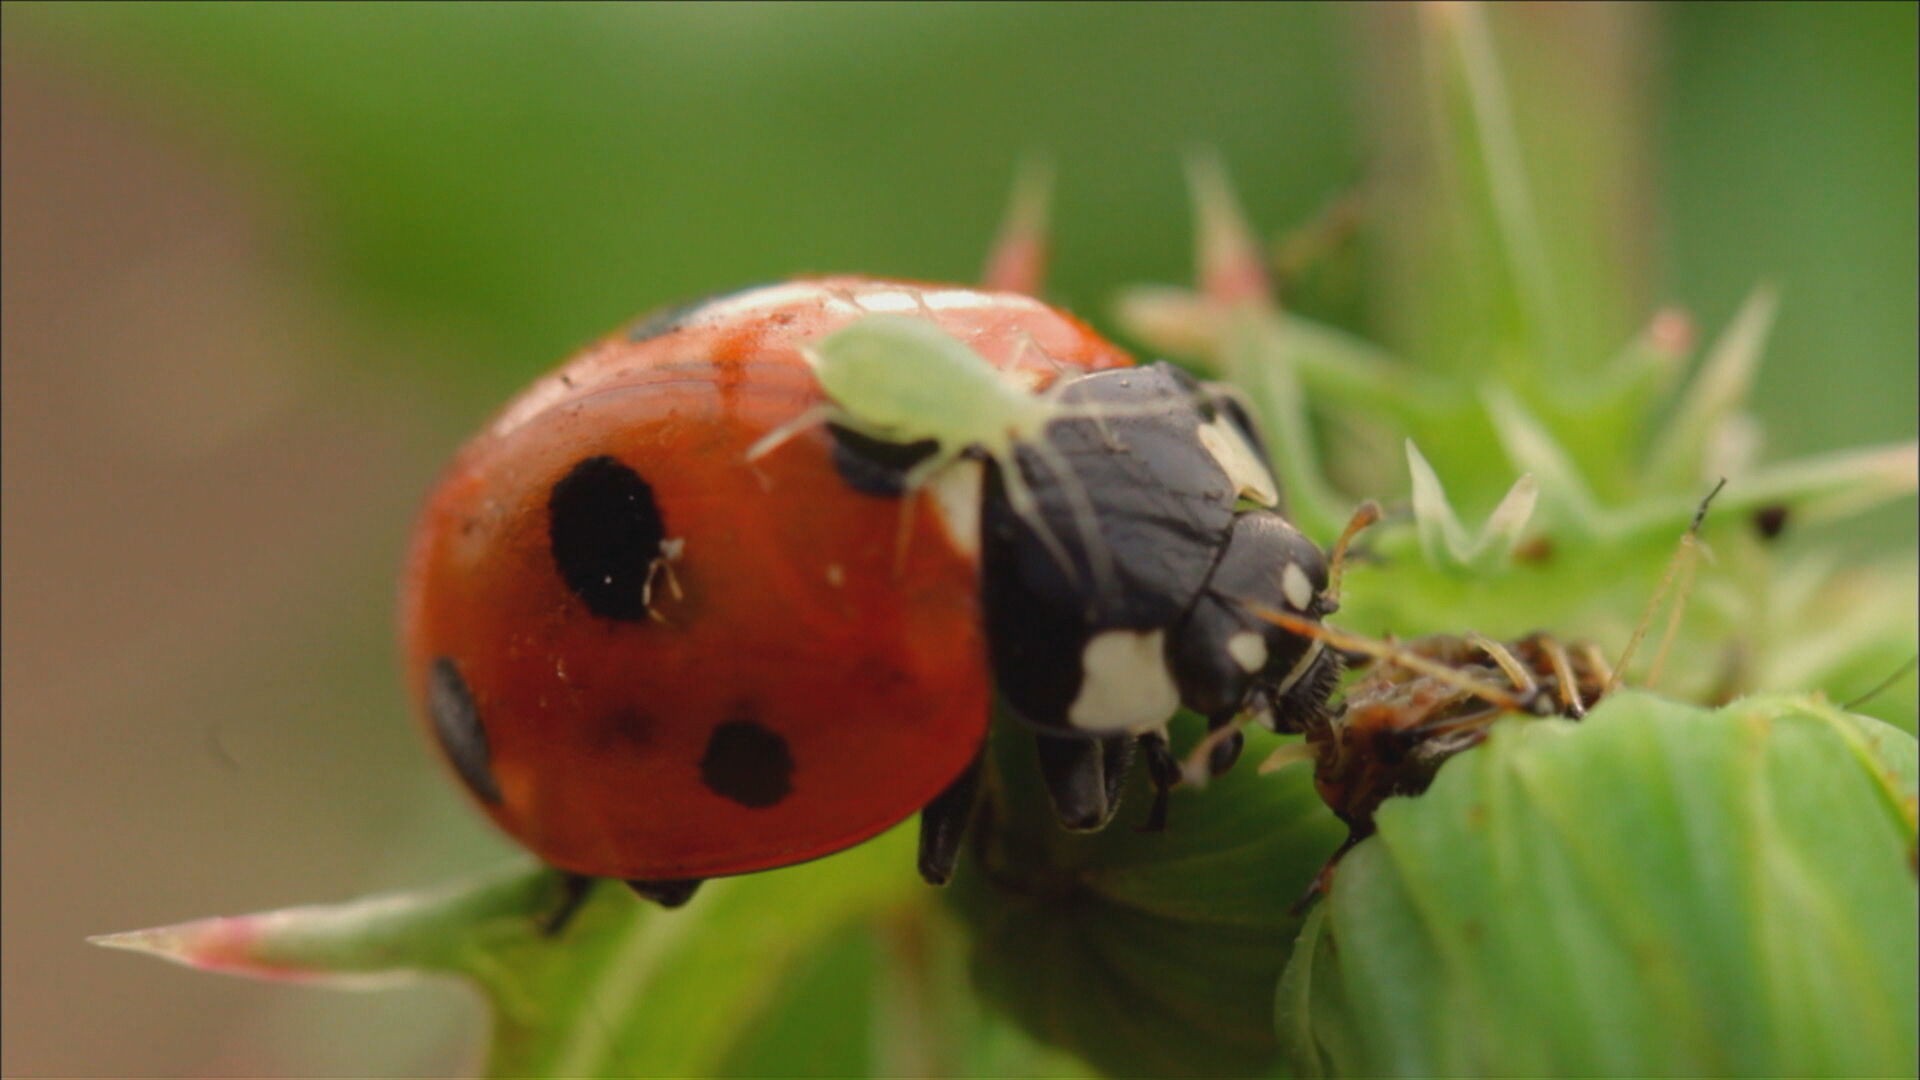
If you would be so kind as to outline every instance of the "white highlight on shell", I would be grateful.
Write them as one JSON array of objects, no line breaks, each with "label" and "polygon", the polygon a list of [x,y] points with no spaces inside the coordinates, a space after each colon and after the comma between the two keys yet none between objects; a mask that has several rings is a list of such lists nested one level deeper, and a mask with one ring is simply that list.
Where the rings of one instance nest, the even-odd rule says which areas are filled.
[{"label": "white highlight on shell", "polygon": [[1070,724],[1077,729],[1103,733],[1135,733],[1162,727],[1179,706],[1179,692],[1164,661],[1164,631],[1111,630],[1096,635],[1087,643],[1082,656],[1083,675],[1080,689],[1066,716]]},{"label": "white highlight on shell", "polygon": [[985,469],[981,462],[969,459],[962,459],[935,471],[922,488],[931,495],[933,508],[955,548],[964,555],[978,558],[980,542],[980,512]]},{"label": "white highlight on shell", "polygon": [[1297,562],[1288,562],[1281,572],[1281,586],[1283,595],[1288,605],[1296,611],[1305,612],[1311,609],[1315,594],[1312,584]]},{"label": "white highlight on shell", "polygon": [[1237,495],[1265,506],[1277,506],[1279,499],[1277,486],[1270,471],[1240,431],[1223,417],[1201,425],[1198,430],[1199,441],[1221,466],[1235,487]]},{"label": "white highlight on shell", "polygon": [[1229,654],[1242,669],[1249,674],[1257,672],[1264,667],[1268,659],[1268,650],[1265,640],[1260,634],[1249,631],[1233,635],[1228,641],[1226,647]]},{"label": "white highlight on shell", "polygon": [[1030,298],[958,288],[915,290],[888,284],[853,281],[801,281],[771,285],[726,297],[699,310],[698,316],[702,321],[722,319],[824,298],[830,306],[850,306],[867,313],[966,310],[1028,306],[1039,310],[1043,305]]},{"label": "white highlight on shell", "polygon": [[829,585],[836,588],[844,586],[846,580],[844,567],[838,563],[829,563],[825,569],[825,579]]}]

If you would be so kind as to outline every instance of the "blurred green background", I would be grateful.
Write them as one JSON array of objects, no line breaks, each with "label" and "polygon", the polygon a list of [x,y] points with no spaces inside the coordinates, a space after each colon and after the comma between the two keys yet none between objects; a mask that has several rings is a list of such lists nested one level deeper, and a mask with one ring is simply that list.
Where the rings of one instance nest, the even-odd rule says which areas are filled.
[{"label": "blurred green background", "polygon": [[[506,850],[461,803],[407,723],[391,657],[391,582],[414,503],[454,444],[509,393],[588,338],[651,306],[740,283],[829,269],[962,281],[975,275],[1020,156],[1045,151],[1058,165],[1055,297],[1098,323],[1116,286],[1187,277],[1191,242],[1179,157],[1198,145],[1221,151],[1259,228],[1276,238],[1358,191],[1362,230],[1289,286],[1288,300],[1312,316],[1391,340],[1405,293],[1381,285],[1373,223],[1391,219],[1399,161],[1380,115],[1397,63],[1371,13],[1318,5],[79,6],[4,5],[4,1070],[8,1075],[443,1073],[466,1065],[481,1019],[460,991],[429,987],[367,998],[194,977],[82,947],[84,934],[420,884],[488,865]],[[1913,4],[1506,8],[1493,13],[1523,123],[1561,97],[1605,102],[1625,128],[1558,133],[1605,160],[1542,157],[1542,203],[1597,202],[1607,234],[1590,247],[1621,294],[1597,331],[1625,340],[1654,304],[1683,304],[1716,329],[1758,280],[1779,283],[1784,306],[1758,396],[1770,457],[1913,437],[1916,426],[1916,9]],[[1913,547],[1911,504],[1873,519],[1864,544]]]}]

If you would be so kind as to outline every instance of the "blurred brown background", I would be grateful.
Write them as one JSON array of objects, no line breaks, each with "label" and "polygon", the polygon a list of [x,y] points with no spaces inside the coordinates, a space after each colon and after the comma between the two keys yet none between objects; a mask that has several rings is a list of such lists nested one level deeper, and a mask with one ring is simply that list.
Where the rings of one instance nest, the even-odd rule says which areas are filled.
[{"label": "blurred brown background", "polygon": [[[1061,292],[1091,317],[1118,283],[1186,275],[1186,223],[1176,155],[1198,141],[1222,148],[1260,224],[1278,232],[1352,186],[1362,170],[1359,49],[1342,14],[1324,7],[872,8],[107,9],[8,5],[1,87],[4,235],[4,1072],[16,1076],[458,1070],[480,1023],[455,988],[357,995],[211,979],[83,946],[87,934],[424,883],[481,867],[506,853],[438,774],[405,718],[390,658],[392,578],[414,503],[455,441],[503,396],[586,338],[650,305],[732,283],[833,267],[938,278],[971,275],[1018,153],[1051,147],[1061,163]],[[1778,454],[1912,436],[1915,429],[1914,19],[1912,6],[1641,11],[1633,16],[1654,75],[1653,292],[1694,305],[1716,327],[1759,275],[1783,282],[1787,306],[1761,395]],[[1329,274],[1299,301],[1318,317],[1364,330],[1378,323],[1355,271]],[[1880,542],[1912,546],[1911,522],[1885,519]]]}]

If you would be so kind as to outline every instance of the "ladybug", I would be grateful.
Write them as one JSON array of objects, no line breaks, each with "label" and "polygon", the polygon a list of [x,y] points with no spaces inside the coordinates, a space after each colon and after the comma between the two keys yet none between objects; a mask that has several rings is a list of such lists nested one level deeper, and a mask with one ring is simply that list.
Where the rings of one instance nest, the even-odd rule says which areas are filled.
[{"label": "ladybug", "polygon": [[[840,276],[757,287],[671,310],[597,343],[519,396],[458,453],[427,500],[413,535],[402,591],[401,622],[407,680],[432,737],[467,789],[497,825],[548,863],[583,878],[617,878],[668,906],[685,901],[701,880],[802,862],[852,846],[921,811],[921,874],[938,883],[950,874],[973,803],[978,760],[996,703],[1034,728],[1062,824],[1091,829],[1107,822],[1136,740],[1147,750],[1162,797],[1173,780],[1163,727],[1183,702],[1220,724],[1251,708],[1288,727],[1323,704],[1338,673],[1337,653],[1249,614],[1263,605],[1315,620],[1328,609],[1325,559],[1283,519],[1255,429],[1233,397],[1160,363],[1143,368],[1074,318],[1021,294]],[[915,323],[901,365],[935,346],[926,375],[991,371],[994,401],[1038,418],[996,454],[947,413],[993,425],[996,405],[929,399],[916,380],[845,381],[842,347],[887,318]]]}]

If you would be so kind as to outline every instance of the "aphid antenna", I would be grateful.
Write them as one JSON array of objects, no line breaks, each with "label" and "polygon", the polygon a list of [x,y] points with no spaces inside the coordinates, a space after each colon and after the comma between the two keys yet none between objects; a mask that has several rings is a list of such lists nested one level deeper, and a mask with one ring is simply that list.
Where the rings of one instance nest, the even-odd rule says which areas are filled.
[{"label": "aphid antenna", "polygon": [[1851,699],[1839,707],[1844,711],[1852,711],[1876,697],[1887,690],[1920,667],[1920,656],[1914,656],[1867,691]]},{"label": "aphid antenna", "polygon": [[1609,672],[1602,697],[1612,694],[1626,675],[1635,653],[1650,628],[1657,613],[1678,580],[1682,584],[1669,618],[1646,685],[1650,688],[1657,682],[1668,652],[1677,632],[1691,588],[1700,545],[1699,534],[1712,501],[1726,485],[1727,481],[1723,476],[1701,501],[1688,527],[1682,536],[1660,582],[1645,608],[1619,660]]}]

